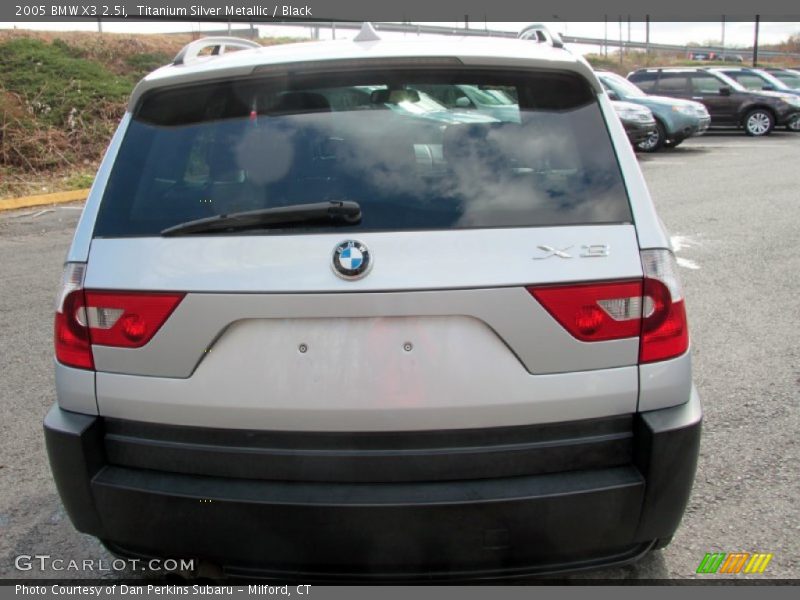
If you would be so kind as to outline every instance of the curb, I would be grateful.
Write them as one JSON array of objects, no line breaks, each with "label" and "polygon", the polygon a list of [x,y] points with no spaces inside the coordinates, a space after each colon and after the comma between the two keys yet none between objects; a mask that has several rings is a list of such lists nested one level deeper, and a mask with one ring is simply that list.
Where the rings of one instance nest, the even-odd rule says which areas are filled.
[{"label": "curb", "polygon": [[0,199],[0,212],[11,210],[31,207],[45,205],[58,204],[85,200],[88,196],[90,189],[71,190],[70,191],[5,199]]}]

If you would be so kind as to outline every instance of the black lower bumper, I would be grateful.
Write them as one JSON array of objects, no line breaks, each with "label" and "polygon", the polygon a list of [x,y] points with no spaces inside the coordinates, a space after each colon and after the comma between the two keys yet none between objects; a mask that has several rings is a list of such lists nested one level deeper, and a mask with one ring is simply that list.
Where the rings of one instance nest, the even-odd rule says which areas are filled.
[{"label": "black lower bumper", "polygon": [[703,135],[709,128],[711,122],[709,117],[702,119],[698,119],[696,123],[692,125],[686,126],[669,134],[668,138],[674,142],[678,143],[688,138]]},{"label": "black lower bumper", "polygon": [[623,120],[623,125],[630,142],[635,145],[646,140],[650,135],[656,131],[656,120],[644,122]]},{"label": "black lower bumper", "polygon": [[693,394],[692,401],[677,407],[633,415],[553,425],[411,434],[365,434],[238,432],[130,423],[71,413],[54,407],[45,419],[45,436],[54,477],[65,507],[77,529],[101,538],[115,553],[130,556],[196,558],[218,564],[230,575],[302,579],[381,578],[394,580],[515,576],[597,566],[636,559],[660,539],[669,538],[678,526],[691,490],[699,447],[701,416],[700,400]]}]

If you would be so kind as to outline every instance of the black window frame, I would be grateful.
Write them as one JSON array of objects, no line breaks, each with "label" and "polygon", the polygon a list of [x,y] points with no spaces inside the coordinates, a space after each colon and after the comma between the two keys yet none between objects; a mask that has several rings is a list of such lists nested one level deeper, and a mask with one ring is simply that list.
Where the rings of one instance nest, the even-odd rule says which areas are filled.
[{"label": "black window frame", "polygon": [[[378,73],[383,77],[395,78],[402,81],[410,74],[422,81],[428,76],[432,82],[450,81],[454,84],[467,82],[473,84],[473,79],[480,79],[481,84],[508,85],[510,77],[524,78],[538,76],[549,78],[566,78],[583,89],[579,107],[595,106],[607,141],[614,173],[619,182],[620,201],[624,206],[624,216],[613,220],[594,220],[586,222],[523,224],[482,225],[462,227],[456,229],[476,229],[571,225],[633,223],[633,212],[621,164],[617,156],[597,100],[597,93],[586,78],[572,71],[558,71],[547,69],[530,69],[510,68],[506,69],[450,67],[444,78],[441,68],[425,68],[416,66],[412,69],[399,67],[387,70],[360,69],[347,74],[352,77],[351,83],[362,80],[367,82]],[[156,127],[178,127],[190,124],[179,120],[169,125],[157,120],[170,118],[156,111],[149,113],[143,108],[155,98],[173,93],[188,93],[216,85],[239,85],[256,84],[261,81],[276,81],[287,90],[302,89],[308,79],[313,79],[316,87],[327,81],[337,84],[342,73],[334,71],[327,73],[301,73],[287,78],[285,74],[276,76],[262,74],[232,79],[226,78],[158,88],[147,92],[139,99],[132,113],[131,123],[143,120]],[[543,111],[566,112],[572,107],[563,107],[563,93],[550,92],[536,98],[522,98],[520,105]],[[94,237],[151,237],[154,232],[137,232],[129,233],[109,231],[104,220],[105,195],[109,193],[114,173],[115,164],[95,223]],[[272,235],[306,233],[325,233],[333,230],[285,229],[287,230],[265,230],[263,234]],[[450,230],[454,227],[422,227],[402,230]],[[390,228],[358,229],[357,232],[394,230]],[[248,110],[246,106],[241,106],[240,111]],[[222,119],[235,117],[223,115]],[[529,88],[522,87],[523,92]]]}]

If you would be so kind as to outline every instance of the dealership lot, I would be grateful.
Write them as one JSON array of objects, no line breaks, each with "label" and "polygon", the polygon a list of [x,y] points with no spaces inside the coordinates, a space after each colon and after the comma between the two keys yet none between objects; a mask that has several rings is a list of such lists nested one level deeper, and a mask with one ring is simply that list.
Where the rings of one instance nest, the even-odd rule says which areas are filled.
[{"label": "dealership lot", "polygon": [[[800,382],[800,349],[794,329],[800,313],[800,259],[794,249],[800,245],[800,188],[796,171],[800,162],[800,135],[778,131],[769,137],[753,139],[732,130],[689,140],[675,150],[638,157],[660,215],[671,232],[682,269],[693,339],[695,379],[705,404],[704,438],[693,496],[682,525],[672,545],[632,566],[595,571],[574,577],[675,578],[692,577],[706,552],[767,552],[775,555],[762,577],[793,578],[800,576],[800,511],[795,500],[800,494],[800,483],[797,479]],[[0,441],[0,577],[117,577],[109,568],[111,558],[94,539],[76,533],[62,509],[51,479],[42,443],[41,420],[53,400],[51,345],[53,304],[63,258],[79,213],[73,205],[0,214],[0,338],[0,404],[4,416]],[[92,571],[18,571],[13,564],[18,555],[48,555],[66,560],[92,560]]]}]

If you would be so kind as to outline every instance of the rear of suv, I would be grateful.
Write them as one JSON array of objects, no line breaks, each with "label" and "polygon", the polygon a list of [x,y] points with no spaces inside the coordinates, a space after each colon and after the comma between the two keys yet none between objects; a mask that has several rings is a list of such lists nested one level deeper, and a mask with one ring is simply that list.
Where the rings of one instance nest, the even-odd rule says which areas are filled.
[{"label": "rear of suv", "polygon": [[720,71],[703,68],[677,68],[662,68],[640,69],[629,74],[627,78],[646,93],[698,101],[705,105],[711,117],[711,127],[742,127],[747,135],[757,137],[771,134],[775,126],[788,126],[800,116],[800,97],[778,92],[749,90]]},{"label": "rear of suv", "polygon": [[[67,512],[78,530],[96,536],[117,556],[190,557],[214,564],[233,577],[461,579],[526,575],[627,562],[668,543],[679,524],[694,480],[702,411],[692,380],[686,313],[674,257],[621,124],[588,64],[562,49],[518,40],[382,42],[367,27],[355,40],[224,51],[251,44],[225,38],[194,41],[175,61],[140,82],[102,163],[67,257],[55,324],[57,403],[44,420],[45,436],[55,481]],[[434,84],[501,90],[517,104],[515,120],[430,119],[414,115],[421,88]]]}]

